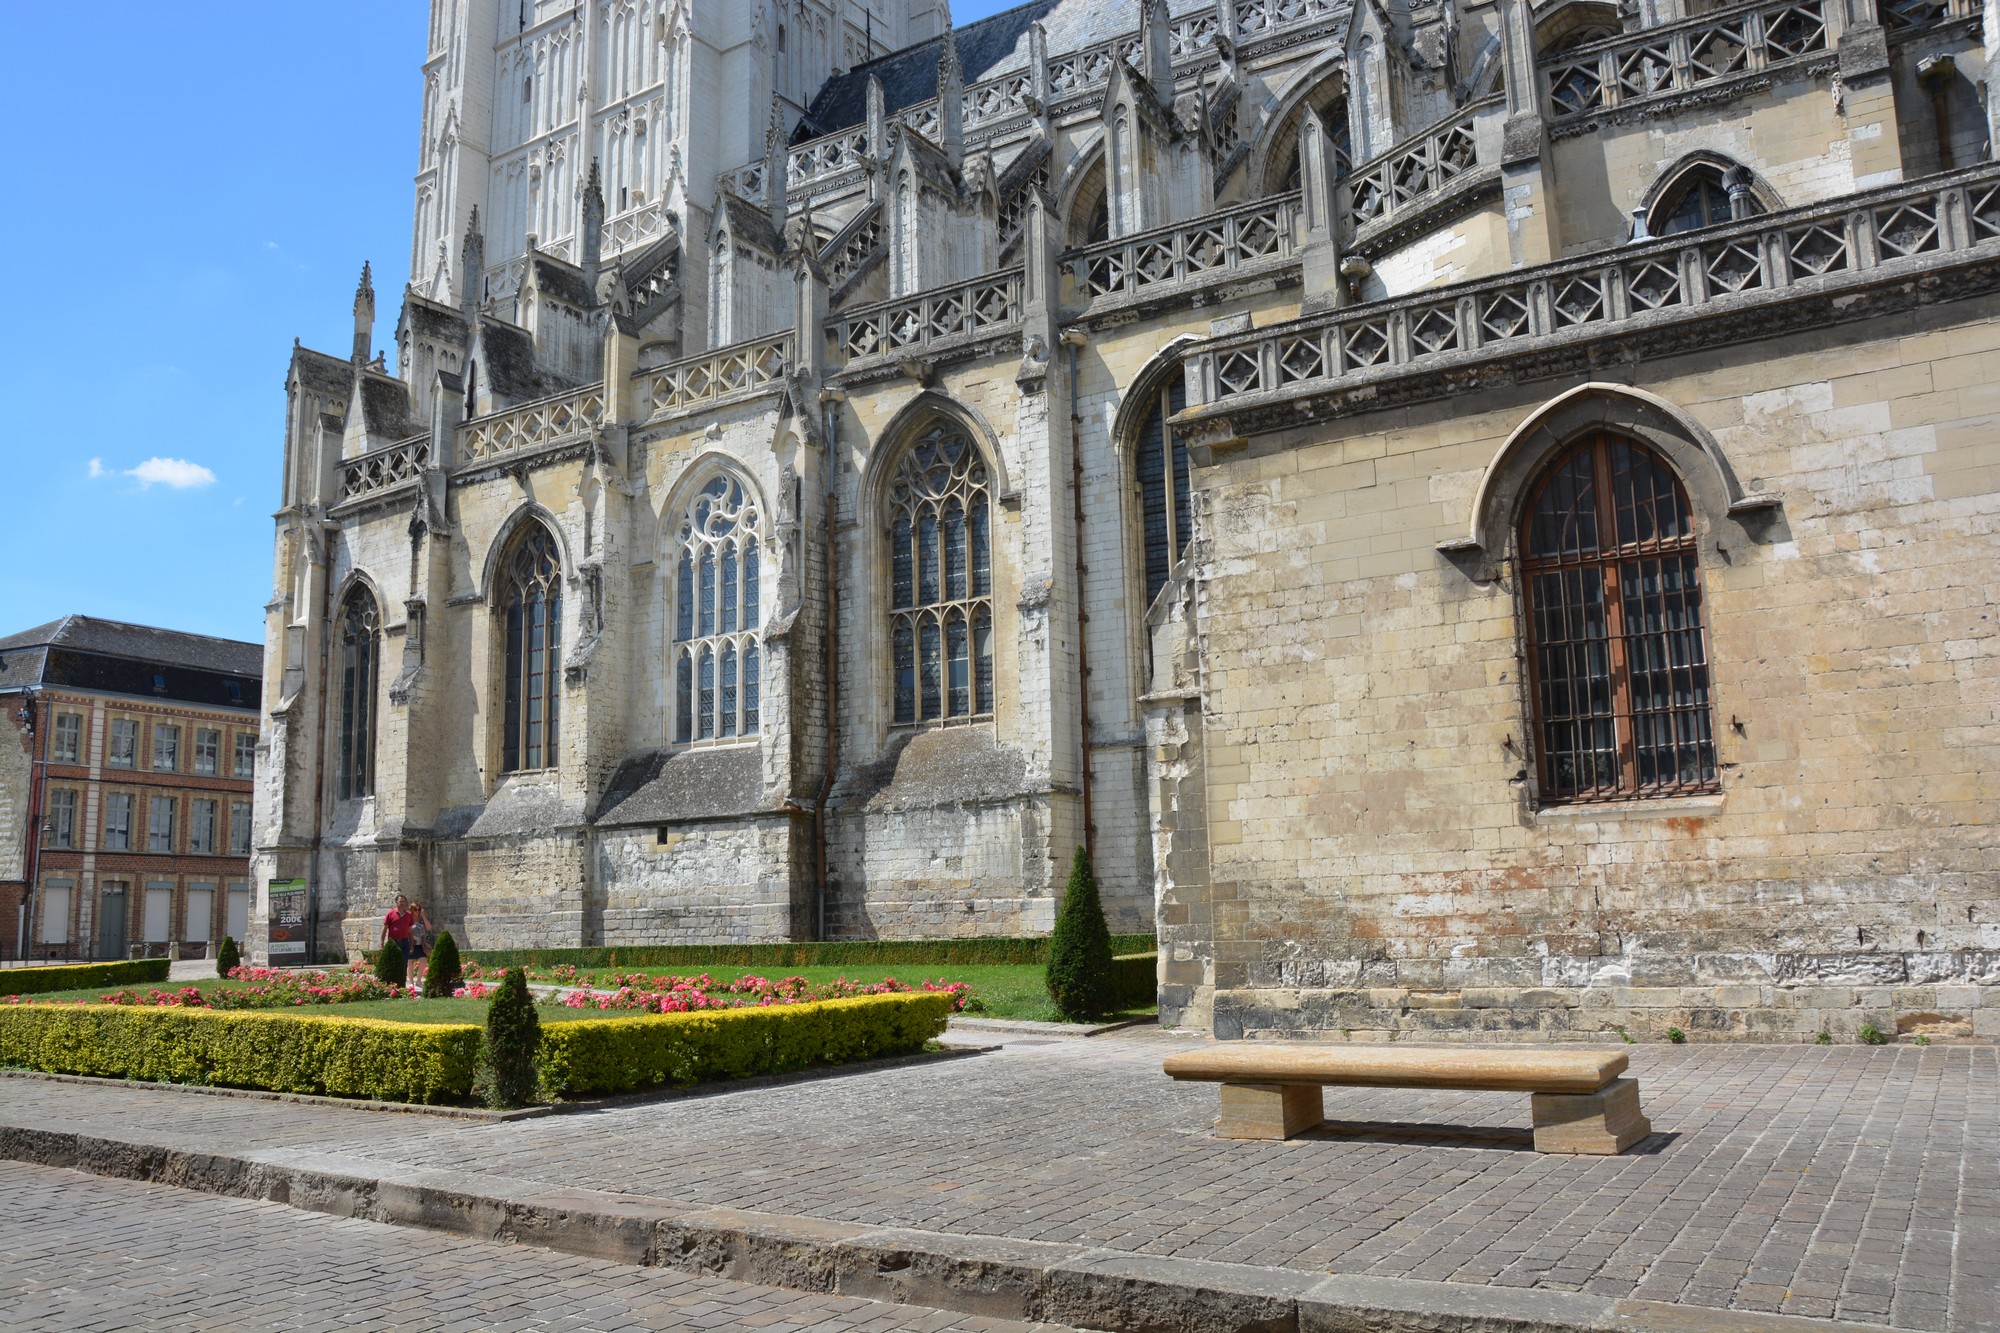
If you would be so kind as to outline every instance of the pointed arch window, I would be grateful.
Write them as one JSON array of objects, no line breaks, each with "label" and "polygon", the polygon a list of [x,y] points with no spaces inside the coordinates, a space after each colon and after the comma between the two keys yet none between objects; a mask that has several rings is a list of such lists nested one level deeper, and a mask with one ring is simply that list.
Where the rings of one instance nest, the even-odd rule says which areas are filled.
[{"label": "pointed arch window", "polygon": [[893,718],[896,725],[917,725],[989,716],[994,712],[993,616],[991,600],[991,508],[989,470],[969,435],[954,425],[938,422],[911,443],[891,477],[888,490],[889,624],[893,670]]},{"label": "pointed arch window", "polygon": [[1543,470],[1533,487],[1520,534],[1530,682],[1542,796],[1554,803],[1714,791],[1718,781],[1704,608],[1692,507],[1678,478],[1657,455],[1632,440],[1600,431],[1573,443]]},{"label": "pointed arch window", "polygon": [[709,480],[689,506],[679,528],[672,659],[674,690],[672,734],[677,745],[730,740],[757,735],[761,727],[761,626],[760,520],[755,498],[737,478],[726,475]]},{"label": "pointed arch window", "polygon": [[1647,213],[1648,229],[1653,236],[1668,236],[1729,222],[1736,216],[1749,216],[1759,211],[1748,190],[1739,189],[1742,204],[1735,206],[1723,172],[1717,167],[1704,164],[1689,169],[1670,185]]},{"label": "pointed arch window", "polygon": [[504,638],[504,697],[502,770],[507,773],[555,766],[559,744],[561,612],[560,562],[553,536],[540,523],[533,523],[521,534],[504,564],[501,609]]},{"label": "pointed arch window", "polygon": [[340,799],[359,799],[375,794],[376,697],[379,685],[380,626],[377,603],[365,588],[357,587],[346,598],[338,627],[340,704],[338,742],[338,787]]},{"label": "pointed arch window", "polygon": [[1191,533],[1189,464],[1186,446],[1169,425],[1170,419],[1185,407],[1184,381],[1176,374],[1152,394],[1151,410],[1136,439],[1135,474],[1140,495],[1145,572],[1145,602],[1149,607],[1185,553]]}]

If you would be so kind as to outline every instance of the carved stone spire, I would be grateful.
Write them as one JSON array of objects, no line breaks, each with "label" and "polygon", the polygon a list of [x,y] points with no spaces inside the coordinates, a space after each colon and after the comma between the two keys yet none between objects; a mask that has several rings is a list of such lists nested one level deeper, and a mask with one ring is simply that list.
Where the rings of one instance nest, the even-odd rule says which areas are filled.
[{"label": "carved stone spire", "polygon": [[956,46],[955,35],[948,26],[943,37],[938,69],[939,141],[953,169],[959,169],[963,160],[964,77]]},{"label": "carved stone spire", "polygon": [[786,140],[784,107],[781,94],[773,92],[770,117],[765,139],[765,187],[767,208],[772,226],[782,236],[788,210],[788,146]]},{"label": "carved stone spire", "polygon": [[353,304],[354,323],[352,357],[356,365],[366,364],[372,356],[372,331],[376,310],[370,265],[364,261]]},{"label": "carved stone spire", "polygon": [[1171,45],[1171,29],[1165,0],[1140,0],[1141,51],[1142,73],[1152,88],[1155,97],[1162,109],[1171,109],[1175,101],[1175,84]]},{"label": "carved stone spire", "polygon": [[605,211],[599,160],[592,157],[583,193],[580,247],[580,264],[587,300],[594,306],[598,301],[597,292]]},{"label": "carved stone spire", "polygon": [[461,251],[459,298],[459,306],[466,318],[469,326],[476,320],[481,300],[484,281],[484,239],[477,205],[471,209]]}]

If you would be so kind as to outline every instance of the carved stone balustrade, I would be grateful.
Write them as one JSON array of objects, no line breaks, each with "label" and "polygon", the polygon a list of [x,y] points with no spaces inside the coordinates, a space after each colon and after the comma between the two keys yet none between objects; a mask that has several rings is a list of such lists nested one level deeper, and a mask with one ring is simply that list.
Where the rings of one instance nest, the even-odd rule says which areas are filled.
[{"label": "carved stone balustrade", "polygon": [[639,396],[638,408],[649,422],[724,403],[739,401],[779,391],[795,359],[795,341],[791,331],[714,350],[638,373],[634,378]]},{"label": "carved stone balustrade", "polygon": [[1300,411],[1324,416],[1328,397],[1372,408],[1423,400],[1515,379],[1586,372],[1606,359],[1638,359],[1791,331],[1930,299],[2000,288],[2000,165],[1985,166],[1487,279],[1452,285],[1209,340],[1183,357],[1191,405],[1181,422],[1197,438],[1216,435],[1221,423],[1242,434]]},{"label": "carved stone balustrade", "polygon": [[418,480],[432,459],[429,434],[411,437],[342,462],[341,500],[351,500],[393,490]]},{"label": "carved stone balustrade", "polygon": [[468,421],[460,427],[458,444],[461,463],[477,463],[500,456],[587,437],[607,419],[607,398],[601,385],[596,385],[524,404],[481,418]]},{"label": "carved stone balustrade", "polygon": [[1421,214],[1427,204],[1470,186],[1476,178],[1498,187],[1499,122],[1504,111],[1504,95],[1494,95],[1460,109],[1381,154],[1354,166],[1345,179],[1351,222],[1357,235],[1365,235],[1394,219]]},{"label": "carved stone balustrade", "polygon": [[1299,195],[1295,192],[1217,213],[1202,219],[1099,243],[1070,252],[1064,258],[1076,282],[1070,305],[1081,305],[1086,313],[1123,305],[1157,294],[1182,293],[1188,288],[1267,274],[1297,265]]},{"label": "carved stone balustrade", "polygon": [[1839,0],[1794,0],[1790,3],[1739,5],[1668,25],[1650,28],[1574,48],[1540,65],[1547,112],[1558,131],[1569,121],[1572,129],[1587,128],[1593,117],[1624,107],[1739,81],[1748,82],[1776,67],[1832,60],[1841,14]]},{"label": "carved stone balustrade", "polygon": [[835,325],[835,344],[848,365],[907,357],[928,358],[948,351],[967,351],[1017,331],[1022,314],[1022,270],[1015,268],[969,282],[922,292],[846,312]]}]

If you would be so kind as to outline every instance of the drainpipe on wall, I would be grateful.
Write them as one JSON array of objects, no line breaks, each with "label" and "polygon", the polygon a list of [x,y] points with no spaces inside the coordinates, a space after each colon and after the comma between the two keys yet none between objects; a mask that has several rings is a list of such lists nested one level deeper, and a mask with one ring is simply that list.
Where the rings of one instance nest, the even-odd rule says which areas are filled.
[{"label": "drainpipe on wall", "polygon": [[1087,567],[1084,550],[1083,470],[1081,460],[1081,421],[1078,400],[1078,350],[1086,340],[1080,330],[1066,329],[1061,336],[1068,353],[1067,361],[1072,457],[1073,538],[1075,549],[1076,605],[1076,658],[1078,670],[1078,708],[1081,760],[1080,789],[1085,853],[1095,867],[1091,728],[1089,702],[1090,673],[1087,642],[1089,616],[1086,603]]}]

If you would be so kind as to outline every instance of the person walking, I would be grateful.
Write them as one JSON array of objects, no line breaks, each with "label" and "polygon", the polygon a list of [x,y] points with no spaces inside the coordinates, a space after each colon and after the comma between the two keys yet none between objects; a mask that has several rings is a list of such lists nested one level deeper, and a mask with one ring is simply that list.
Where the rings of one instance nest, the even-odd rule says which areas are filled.
[{"label": "person walking", "polygon": [[414,986],[419,985],[436,937],[436,930],[421,903],[411,905],[410,909],[413,919],[410,935],[408,959],[409,967],[408,982]]},{"label": "person walking", "polygon": [[411,937],[417,917],[411,910],[407,896],[398,894],[393,906],[384,916],[378,946],[387,948],[392,944],[403,952],[406,968],[411,955]]}]

